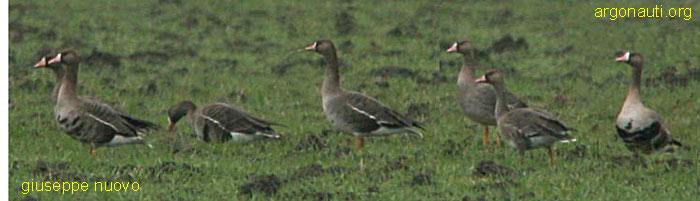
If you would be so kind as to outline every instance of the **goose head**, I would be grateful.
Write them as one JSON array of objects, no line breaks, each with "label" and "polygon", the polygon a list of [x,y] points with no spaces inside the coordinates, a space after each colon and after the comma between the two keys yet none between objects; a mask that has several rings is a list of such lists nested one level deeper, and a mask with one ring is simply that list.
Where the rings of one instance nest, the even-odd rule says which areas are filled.
[{"label": "goose head", "polygon": [[176,123],[185,116],[189,114],[195,110],[196,106],[193,102],[189,101],[182,101],[172,106],[168,111],[168,131],[172,131],[174,128]]},{"label": "goose head", "polygon": [[451,47],[446,50],[447,53],[459,53],[463,55],[472,54],[474,50],[472,45],[471,44],[468,40],[462,40],[464,41],[455,42]]},{"label": "goose head", "polygon": [[619,62],[626,63],[634,67],[641,67],[643,60],[641,55],[637,53],[629,51],[624,51],[620,53],[615,57],[614,61]]},{"label": "goose head", "polygon": [[308,46],[304,48],[305,49],[303,50],[316,52],[322,55],[327,56],[331,55],[335,53],[335,49],[334,44],[329,40],[325,39],[321,39],[316,41],[313,44]]}]

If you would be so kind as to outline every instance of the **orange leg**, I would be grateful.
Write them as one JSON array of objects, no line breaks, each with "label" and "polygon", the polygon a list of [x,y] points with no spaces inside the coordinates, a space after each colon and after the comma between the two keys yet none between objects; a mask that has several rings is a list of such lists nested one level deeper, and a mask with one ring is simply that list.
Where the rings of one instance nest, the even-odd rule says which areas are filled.
[{"label": "orange leg", "polygon": [[555,162],[554,157],[555,159],[554,150],[553,146],[552,146],[550,147],[549,148],[548,153],[550,157],[550,163],[551,167],[555,167]]},{"label": "orange leg", "polygon": [[97,154],[97,149],[93,148],[91,148],[90,151],[91,156],[95,157]]},{"label": "orange leg", "polygon": [[482,124],[482,127],[484,127],[483,140],[483,146],[488,146],[488,142],[489,130],[488,125],[484,124]]},{"label": "orange leg", "polygon": [[362,137],[357,137],[356,140],[356,145],[359,150],[361,150],[364,144],[364,141]]},{"label": "orange leg", "polygon": [[363,170],[364,167],[363,162],[362,152],[362,148],[364,144],[364,139],[361,137],[357,137],[356,140],[356,145],[358,149],[360,156],[360,160],[359,164],[360,166],[360,170]]}]

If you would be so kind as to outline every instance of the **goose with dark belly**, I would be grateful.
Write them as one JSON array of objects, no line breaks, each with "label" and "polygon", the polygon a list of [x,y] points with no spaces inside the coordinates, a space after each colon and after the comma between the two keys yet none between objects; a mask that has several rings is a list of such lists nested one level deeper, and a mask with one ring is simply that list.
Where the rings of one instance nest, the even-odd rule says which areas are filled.
[{"label": "goose with dark belly", "polygon": [[[463,110],[469,119],[483,126],[483,146],[488,146],[489,126],[493,126],[497,125],[496,115],[498,107],[496,107],[497,97],[495,89],[492,85],[484,83],[474,83],[475,67],[477,64],[476,51],[468,40],[456,42],[445,52],[452,53],[458,53],[463,56],[464,62],[458,76],[458,100]],[[510,109],[523,108],[528,106],[506,89],[504,99],[505,105]],[[500,136],[496,134],[497,140],[497,145],[501,146]]]},{"label": "goose with dark belly", "polygon": [[222,142],[227,141],[242,142],[265,138],[280,138],[271,127],[273,125],[283,125],[278,123],[265,120],[251,115],[232,105],[224,103],[212,103],[206,104],[199,108],[192,101],[182,101],[172,106],[168,111],[168,121],[169,123],[168,130],[172,131],[176,123],[182,118],[186,116],[187,120],[193,128],[196,135],[205,142]]},{"label": "goose with dark belly", "polygon": [[616,121],[616,129],[619,136],[623,141],[628,149],[635,153],[651,154],[652,153],[666,150],[674,146],[681,146],[680,142],[673,139],[665,126],[664,122],[659,114],[643,105],[640,94],[643,59],[640,54],[627,51],[615,58],[615,62],[620,62],[628,64],[632,69],[632,75],[629,89]]},{"label": "goose with dark belly", "polygon": [[[338,131],[353,134],[356,138],[356,145],[361,152],[364,142],[364,137],[369,136],[388,136],[399,133],[412,133],[422,137],[422,133],[415,128],[422,128],[418,123],[392,110],[384,104],[373,98],[364,94],[343,89],[340,85],[339,64],[334,44],[329,40],[319,40],[304,49],[308,51],[312,51],[322,55],[326,62],[326,69],[324,81],[322,85],[322,100],[324,113],[333,128]],[[363,165],[362,158],[360,158],[360,167],[362,170]]]},{"label": "goose with dark belly", "polygon": [[554,115],[544,110],[529,107],[513,109],[508,108],[503,102],[506,96],[506,87],[501,74],[496,71],[490,71],[475,81],[478,82],[490,83],[494,86],[497,96],[496,111],[498,130],[501,136],[507,145],[517,149],[520,157],[520,164],[524,163],[524,151],[539,148],[548,148],[548,153],[550,157],[550,165],[555,166],[554,155],[554,143],[559,142],[572,142],[577,140],[567,133],[574,130],[561,121]]},{"label": "goose with dark belly", "polygon": [[67,133],[72,138],[91,147],[90,153],[94,156],[97,152],[97,148],[104,146],[113,146],[129,144],[141,144],[152,147],[141,138],[141,134],[146,131],[160,128],[157,124],[136,118],[116,110],[110,106],[97,101],[78,97],[76,88],[78,80],[78,71],[80,59],[74,51],[68,50],[60,53],[46,63],[46,65],[59,65],[63,70],[63,75],[57,96],[57,102],[54,109],[57,120],[63,131]]}]

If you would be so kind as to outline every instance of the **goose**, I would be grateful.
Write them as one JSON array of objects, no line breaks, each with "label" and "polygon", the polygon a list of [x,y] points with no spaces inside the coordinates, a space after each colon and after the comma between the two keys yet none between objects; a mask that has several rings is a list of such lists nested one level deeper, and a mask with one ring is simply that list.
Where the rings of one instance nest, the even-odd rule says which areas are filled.
[{"label": "goose", "polygon": [[182,117],[186,116],[188,121],[193,128],[197,136],[206,142],[216,141],[221,142],[230,140],[243,142],[261,138],[280,138],[271,127],[273,125],[283,125],[278,123],[264,120],[253,116],[239,109],[232,105],[224,103],[212,103],[206,104],[199,108],[191,101],[182,101],[172,106],[168,111],[168,131],[174,130],[175,125]]},{"label": "goose", "polygon": [[151,122],[135,118],[124,113],[117,111],[110,106],[93,100],[78,97],[76,90],[76,86],[78,81],[78,71],[80,59],[75,51],[67,50],[59,53],[53,58],[47,62],[47,65],[60,65],[64,72],[57,97],[57,102],[54,109],[57,121],[64,132],[74,139],[91,147],[90,154],[94,157],[97,153],[97,148],[104,146],[115,146],[129,144],[138,144],[153,147],[142,139],[141,134],[146,131],[158,129],[158,125]]},{"label": "goose", "polygon": [[[369,136],[388,136],[399,133],[411,133],[421,137],[424,135],[415,128],[425,129],[416,122],[394,111],[376,99],[367,95],[361,93],[343,89],[340,85],[339,65],[335,47],[331,40],[322,39],[316,41],[311,45],[305,48],[305,50],[315,52],[323,56],[326,62],[326,68],[325,77],[322,86],[322,100],[323,110],[327,119],[335,130],[346,133],[350,133],[356,137],[356,145],[361,154],[364,144],[364,137]],[[361,156],[360,161],[360,169],[363,169],[363,161]]]},{"label": "goose", "polygon": [[[475,66],[477,66],[477,59],[475,55],[476,51],[468,40],[463,41],[455,42],[451,47],[446,50],[447,53],[458,53],[463,56],[464,62],[460,70],[458,77],[458,100],[461,107],[469,119],[480,124],[483,128],[483,146],[488,146],[489,126],[494,126],[497,124],[496,115],[496,108],[497,97],[495,89],[492,85],[484,83],[474,83]],[[525,103],[521,101],[514,95],[507,90],[505,94],[506,105],[510,109],[521,108],[528,107]],[[497,146],[501,145],[500,135],[496,135],[497,142]]]},{"label": "goose", "polygon": [[626,51],[614,59],[617,62],[625,63],[632,67],[632,77],[626,97],[616,120],[616,129],[619,136],[623,141],[627,148],[634,153],[650,154],[655,152],[667,150],[674,146],[681,146],[681,143],[673,139],[670,133],[666,128],[663,120],[659,114],[643,105],[640,95],[640,90],[643,62],[642,54]]},{"label": "goose", "polygon": [[554,154],[554,143],[559,142],[569,143],[577,140],[567,133],[574,130],[566,125],[554,115],[543,110],[529,107],[513,109],[508,108],[502,101],[506,96],[507,89],[503,81],[502,75],[496,71],[490,71],[483,75],[474,82],[493,84],[496,91],[497,97],[497,101],[496,105],[497,109],[497,125],[499,133],[507,145],[517,149],[520,157],[520,163],[524,164],[524,151],[539,148],[548,148],[548,154],[550,158],[550,165],[555,167]]}]

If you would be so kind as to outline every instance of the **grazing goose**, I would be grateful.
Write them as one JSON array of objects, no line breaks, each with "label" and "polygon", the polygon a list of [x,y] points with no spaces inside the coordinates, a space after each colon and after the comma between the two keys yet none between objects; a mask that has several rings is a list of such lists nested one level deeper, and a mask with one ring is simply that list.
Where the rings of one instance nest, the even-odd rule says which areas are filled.
[{"label": "grazing goose", "polygon": [[221,142],[230,140],[235,141],[248,141],[262,137],[267,138],[280,138],[271,127],[271,125],[281,125],[281,124],[264,120],[250,115],[243,111],[231,105],[223,103],[213,103],[207,104],[199,108],[191,101],[182,101],[172,106],[168,112],[168,130],[172,131],[175,125],[182,117],[187,116],[187,120],[194,129],[197,136],[206,142],[215,141]]},{"label": "grazing goose", "polygon": [[108,105],[89,99],[81,98],[77,96],[76,87],[78,79],[78,71],[80,59],[75,51],[63,51],[46,63],[49,65],[60,64],[64,72],[63,79],[62,77],[55,108],[56,118],[59,124],[66,133],[73,138],[81,142],[91,146],[91,155],[96,155],[98,147],[105,146],[114,146],[126,144],[142,144],[151,147],[151,145],[143,141],[139,134],[145,131],[158,128],[158,125],[147,121],[134,118],[116,110]]},{"label": "grazing goose", "polygon": [[[492,85],[484,83],[474,83],[475,66],[477,65],[476,51],[468,40],[459,42],[455,42],[446,52],[451,53],[458,53],[463,55],[464,62],[458,76],[458,100],[463,110],[471,120],[481,124],[484,130],[483,135],[483,146],[488,146],[489,125],[496,125],[496,101],[497,103],[496,91]],[[506,90],[505,99],[506,105],[511,109],[527,107],[527,105],[521,101],[514,95]],[[501,146],[500,136],[497,135],[497,145]]]},{"label": "grazing goose", "polygon": [[[368,136],[388,136],[393,134],[406,132],[416,134],[422,137],[422,133],[412,127],[422,128],[418,123],[392,110],[377,100],[371,97],[361,93],[345,90],[341,88],[340,83],[338,60],[335,48],[333,44],[330,40],[319,40],[304,49],[316,52],[324,56],[326,63],[326,71],[324,81],[322,85],[322,99],[324,112],[328,120],[334,129],[341,132],[352,133],[356,138],[356,145],[361,152],[364,142],[363,137]],[[363,168],[362,157],[360,160],[360,168]]]},{"label": "grazing goose", "polygon": [[617,117],[616,124],[617,133],[622,139],[629,150],[635,153],[639,153],[650,154],[656,151],[660,151],[665,150],[673,145],[682,146],[679,142],[673,139],[666,128],[661,116],[652,110],[645,107],[642,103],[640,95],[640,89],[643,61],[640,54],[627,51],[620,56],[615,58],[615,62],[623,62],[629,64],[632,68],[632,78],[629,89],[624,102],[622,108]]},{"label": "grazing goose", "polygon": [[577,140],[566,133],[574,130],[568,127],[553,115],[543,110],[532,108],[525,108],[509,109],[502,101],[506,96],[507,91],[502,78],[501,74],[495,71],[490,71],[483,76],[476,80],[476,82],[483,82],[492,84],[496,90],[497,96],[497,102],[496,104],[497,110],[498,131],[505,142],[510,146],[518,149],[520,158],[521,165],[524,161],[524,151],[537,148],[548,148],[548,152],[551,166],[555,166],[554,157],[553,144],[556,142],[572,142]]}]

